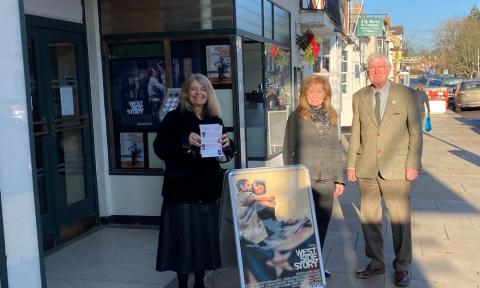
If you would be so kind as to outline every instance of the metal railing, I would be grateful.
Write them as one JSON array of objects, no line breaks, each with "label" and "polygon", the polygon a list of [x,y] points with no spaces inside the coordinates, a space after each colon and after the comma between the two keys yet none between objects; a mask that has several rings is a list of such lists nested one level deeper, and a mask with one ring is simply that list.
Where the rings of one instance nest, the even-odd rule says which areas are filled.
[{"label": "metal railing", "polygon": [[324,10],[325,8],[326,0],[299,0],[300,10]]}]

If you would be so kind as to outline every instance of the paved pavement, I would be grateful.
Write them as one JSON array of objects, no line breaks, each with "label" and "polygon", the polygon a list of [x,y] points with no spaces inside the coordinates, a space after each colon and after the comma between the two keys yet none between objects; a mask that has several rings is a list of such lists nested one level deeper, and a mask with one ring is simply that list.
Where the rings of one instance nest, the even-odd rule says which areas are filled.
[{"label": "paved pavement", "polygon": [[[459,115],[447,110],[446,114],[431,114],[433,131],[424,134],[423,170],[419,178],[414,183],[412,193],[413,216],[412,221],[414,259],[411,268],[411,283],[409,287],[422,288],[444,288],[448,287],[465,288],[480,288],[480,131]],[[334,215],[329,230],[323,254],[327,269],[334,275],[326,281],[328,287],[374,288],[395,287],[393,280],[393,269],[390,264],[394,258],[390,226],[385,212],[384,223],[385,252],[387,267],[387,274],[366,280],[356,279],[354,275],[356,269],[366,264],[368,260],[364,255],[364,241],[358,214],[359,203],[358,188],[356,184],[347,184],[346,193],[335,202]],[[236,276],[232,270],[222,270],[214,274],[215,287],[239,287],[231,282]]]},{"label": "paved pavement", "polygon": [[[448,110],[446,114],[432,114],[432,132],[424,134],[423,171],[418,179],[414,183],[412,193],[413,216],[412,221],[413,245],[412,281],[410,287],[480,287],[480,217],[480,131],[463,118]],[[354,270],[368,261],[364,255],[364,241],[357,212],[358,202],[358,186],[349,184],[346,192],[339,200],[335,208],[335,218],[331,224],[325,249],[326,267],[335,274],[328,282],[328,287],[393,287],[393,269],[390,264],[385,276],[367,280],[359,280],[354,277]],[[386,224],[384,230],[386,259],[392,260],[394,256],[392,245],[390,224]]]},{"label": "paved pavement", "polygon": [[[421,288],[480,288],[480,128],[456,113],[448,111],[441,115],[432,115],[433,130],[424,137],[423,171],[418,179],[414,182],[412,194],[413,214],[413,248],[412,279],[410,287]],[[92,288],[130,288],[177,287],[175,274],[171,272],[161,273],[154,271],[158,230],[151,228],[139,227],[126,229],[113,226],[104,226],[81,238],[47,257],[45,261],[48,287],[63,288],[87,287]],[[366,280],[356,279],[354,275],[356,269],[368,262],[364,255],[364,243],[358,213],[359,202],[357,185],[349,184],[343,196],[335,202],[334,213],[323,252],[323,256],[327,269],[334,274],[327,281],[327,287],[370,288],[394,287],[392,278],[393,268],[387,265],[387,274]],[[208,287],[238,287],[238,274],[235,268],[227,268],[209,274],[207,278]],[[391,231],[385,214],[384,220],[385,256],[389,264],[394,259],[391,236]]]}]

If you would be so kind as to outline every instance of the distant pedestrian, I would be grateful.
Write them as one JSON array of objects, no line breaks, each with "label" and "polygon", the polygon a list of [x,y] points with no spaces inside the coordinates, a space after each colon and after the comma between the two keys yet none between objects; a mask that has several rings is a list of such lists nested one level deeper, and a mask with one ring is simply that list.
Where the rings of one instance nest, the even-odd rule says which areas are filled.
[{"label": "distant pedestrian", "polygon": [[421,113],[422,127],[425,127],[425,118],[426,116],[425,109],[426,107],[428,117],[430,114],[430,109],[429,98],[425,91],[424,90],[424,85],[420,83],[416,85],[415,89],[417,90],[417,94],[419,103],[420,113]]},{"label": "distant pedestrian", "polygon": [[410,281],[410,264],[412,260],[411,219],[411,206],[410,199],[411,181],[418,177],[421,166],[422,140],[422,132],[419,108],[416,91],[408,87],[390,82],[388,78],[391,68],[388,58],[384,54],[376,52],[369,56],[367,60],[368,67],[367,72],[372,85],[363,88],[353,95],[353,116],[350,141],[347,160],[347,175],[349,181],[354,182],[358,179],[359,183],[362,227],[365,240],[365,255],[371,259],[369,264],[355,273],[357,278],[366,279],[386,272],[383,251],[384,244],[382,234],[382,212],[381,199],[383,198],[388,210],[392,227],[393,245],[396,256],[392,264],[395,270],[395,285],[400,286],[408,286]]}]

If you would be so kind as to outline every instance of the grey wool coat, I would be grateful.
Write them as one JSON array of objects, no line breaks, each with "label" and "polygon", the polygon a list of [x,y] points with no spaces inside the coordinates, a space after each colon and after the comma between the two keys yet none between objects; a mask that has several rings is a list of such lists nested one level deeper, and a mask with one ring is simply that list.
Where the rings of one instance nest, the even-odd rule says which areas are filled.
[{"label": "grey wool coat", "polygon": [[344,168],[342,160],[341,146],[338,135],[338,130],[336,126],[332,126],[325,135],[321,135],[311,120],[300,117],[297,112],[293,112],[288,119],[285,133],[283,151],[283,161],[285,165],[303,164],[309,171],[310,178],[317,180],[331,180],[337,183],[344,183],[343,172]]}]

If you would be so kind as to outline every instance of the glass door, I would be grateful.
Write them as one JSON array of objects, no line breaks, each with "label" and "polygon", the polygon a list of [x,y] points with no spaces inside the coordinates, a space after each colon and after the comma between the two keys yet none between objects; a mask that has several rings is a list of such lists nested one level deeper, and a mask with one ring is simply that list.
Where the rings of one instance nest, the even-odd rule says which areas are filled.
[{"label": "glass door", "polygon": [[96,224],[96,212],[94,162],[92,147],[88,86],[85,68],[88,64],[84,46],[83,33],[65,32],[34,28],[27,29],[30,72],[32,111],[35,142],[36,171],[42,220],[42,228],[44,239],[44,247],[48,249],[60,242],[68,240]]}]

